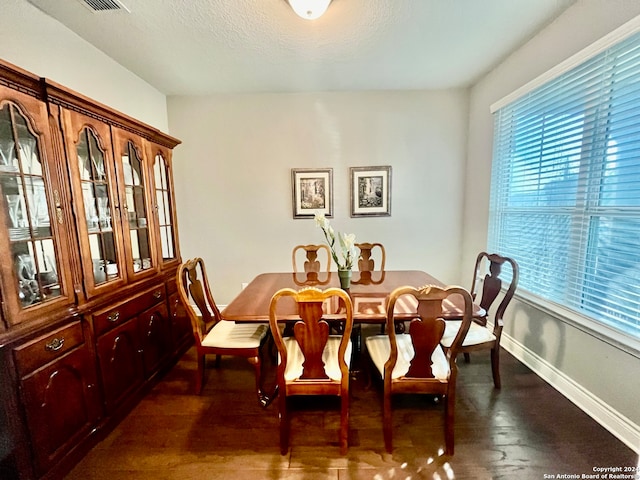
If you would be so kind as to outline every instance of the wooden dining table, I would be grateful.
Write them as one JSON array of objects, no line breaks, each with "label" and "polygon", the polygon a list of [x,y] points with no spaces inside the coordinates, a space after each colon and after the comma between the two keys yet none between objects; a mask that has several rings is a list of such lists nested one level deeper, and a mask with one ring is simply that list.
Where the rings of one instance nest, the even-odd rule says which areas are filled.
[{"label": "wooden dining table", "polygon": [[[297,290],[306,287],[315,287],[323,289],[340,286],[337,272],[303,273],[280,272],[258,274],[221,312],[222,319],[240,322],[268,321],[270,302],[273,295],[282,288],[291,288]],[[386,319],[386,305],[389,294],[395,289],[401,286],[421,287],[426,285],[445,286],[442,282],[426,272],[417,270],[388,270],[386,271],[362,272],[354,271],[348,292],[353,304],[353,315],[354,323],[384,323]],[[417,303],[413,297],[407,296],[404,301],[402,297],[396,306],[394,316],[398,322],[415,317]],[[443,319],[456,319],[462,316],[463,301],[461,296],[452,296],[450,300],[443,302]],[[282,300],[278,306],[277,314],[282,321],[299,319],[294,300],[286,301]],[[326,319],[337,319],[344,318],[344,308],[337,301],[325,304]],[[474,303],[473,310],[473,318],[479,318],[486,316],[484,310]]]},{"label": "wooden dining table", "polygon": [[[307,287],[316,287],[322,289],[333,287],[341,287],[337,272],[303,273],[280,272],[258,274],[221,312],[222,319],[239,322],[268,322],[271,298],[281,288],[290,288],[297,290]],[[387,270],[385,271],[363,272],[354,271],[348,292],[353,304],[353,320],[355,324],[382,324],[386,322],[386,309],[388,297],[393,290],[402,286],[422,287],[428,285],[445,286],[442,282],[424,271],[412,270]],[[403,321],[416,318],[417,302],[413,296],[404,296],[399,298],[394,311],[395,327],[404,326]],[[279,321],[285,322],[299,320],[297,307],[292,297],[281,297],[276,309]],[[452,295],[442,305],[444,319],[457,319],[462,317],[463,301],[462,296]],[[353,328],[352,339],[354,343],[350,368],[352,376],[357,376],[360,370],[358,366],[362,343],[360,328]],[[328,321],[344,319],[345,309],[334,296],[334,301],[325,302],[324,309],[326,313],[323,317]],[[262,387],[263,405],[271,403],[277,394],[277,385],[267,394],[268,388]],[[487,313],[474,303],[472,313],[475,318],[483,318]]]}]

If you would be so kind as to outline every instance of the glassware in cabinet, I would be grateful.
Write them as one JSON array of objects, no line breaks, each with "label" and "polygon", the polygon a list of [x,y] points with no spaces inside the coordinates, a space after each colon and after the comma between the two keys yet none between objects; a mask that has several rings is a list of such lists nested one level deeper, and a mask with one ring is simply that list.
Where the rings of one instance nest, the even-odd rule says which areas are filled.
[{"label": "glassware in cabinet", "polygon": [[154,208],[156,212],[157,235],[159,239],[160,247],[160,257],[163,269],[173,264],[177,264],[179,257],[177,239],[176,241],[177,232],[175,208],[175,201],[173,193],[173,185],[171,171],[171,152],[169,149],[150,143],[151,147],[150,151],[153,162],[153,176],[155,195],[155,203]]},{"label": "glassware in cabinet", "polygon": [[114,140],[116,161],[121,170],[120,178],[121,194],[121,202],[123,206],[123,225],[127,242],[126,248],[127,254],[127,270],[130,275],[136,277],[147,273],[156,272],[155,236],[151,234],[150,202],[148,186],[148,161],[144,153],[143,139],[114,128]]},{"label": "glassware in cabinet", "polygon": [[45,104],[31,97],[0,86],[0,116],[0,229],[5,228],[6,234],[0,242],[4,251],[9,252],[11,261],[3,264],[1,273],[6,284],[4,300],[7,309],[6,316],[11,324],[19,323],[29,318],[43,315],[45,311],[73,302],[66,286],[71,284],[70,272],[62,267],[68,263],[63,253],[65,246],[62,190],[55,174],[51,144],[48,139],[49,129]]}]

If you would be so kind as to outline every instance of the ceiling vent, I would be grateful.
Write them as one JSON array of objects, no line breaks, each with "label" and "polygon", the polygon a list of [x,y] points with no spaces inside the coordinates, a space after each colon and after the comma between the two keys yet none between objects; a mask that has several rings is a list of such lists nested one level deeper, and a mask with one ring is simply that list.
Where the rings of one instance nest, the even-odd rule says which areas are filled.
[{"label": "ceiling vent", "polygon": [[123,4],[118,0],[79,0],[81,3],[94,12],[99,12],[112,11],[123,10],[130,13],[130,10]]}]

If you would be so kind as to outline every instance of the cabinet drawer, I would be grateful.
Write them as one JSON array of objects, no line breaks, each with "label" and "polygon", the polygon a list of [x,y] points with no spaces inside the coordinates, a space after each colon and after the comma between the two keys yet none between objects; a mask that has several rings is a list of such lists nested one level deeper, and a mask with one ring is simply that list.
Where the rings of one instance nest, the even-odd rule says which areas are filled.
[{"label": "cabinet drawer", "polygon": [[137,315],[141,312],[166,299],[166,294],[164,285],[160,285],[117,305],[107,308],[93,315],[95,335],[99,336],[110,330],[116,326]]},{"label": "cabinet drawer", "polygon": [[14,349],[14,356],[19,374],[22,377],[42,366],[54,360],[70,350],[84,343],[84,335],[80,320],[60,328],[50,333],[35,339]]}]

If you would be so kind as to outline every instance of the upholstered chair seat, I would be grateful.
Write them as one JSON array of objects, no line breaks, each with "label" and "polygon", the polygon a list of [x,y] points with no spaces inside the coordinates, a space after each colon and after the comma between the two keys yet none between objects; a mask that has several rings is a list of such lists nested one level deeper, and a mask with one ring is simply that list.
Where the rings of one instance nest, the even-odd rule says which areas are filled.
[{"label": "upholstered chair seat", "polygon": [[[284,338],[284,343],[287,350],[288,358],[284,375],[286,381],[293,381],[299,378],[302,374],[304,369],[303,365],[305,358],[297,341],[292,337]],[[322,359],[327,376],[332,380],[339,381],[343,378],[338,360],[338,350],[343,336],[330,335],[328,339],[322,355]],[[348,367],[350,366],[352,351],[352,342],[349,340],[344,358]]]},{"label": "upholstered chair seat", "polygon": [[[367,349],[372,362],[383,378],[384,375],[384,366],[390,355],[391,351],[391,346],[388,335],[376,335],[368,338],[366,342]],[[396,337],[398,352],[397,362],[391,374],[391,379],[397,379],[406,375],[408,371],[415,354],[410,335],[406,334],[398,334]],[[437,346],[431,356],[431,366],[434,377],[440,380],[446,381],[449,377],[450,371],[448,360],[442,348]]]},{"label": "upholstered chair seat", "polygon": [[217,323],[207,334],[202,342],[202,346],[206,347],[223,348],[238,348],[242,349],[249,348],[258,348],[262,343],[269,331],[268,324],[253,324],[249,323],[241,324],[237,324],[234,322],[224,320]]},{"label": "upholstered chair seat", "polygon": [[[472,321],[466,336],[463,341],[461,346],[462,348],[489,342],[494,342],[496,338],[492,331],[483,326]],[[462,322],[459,320],[452,320],[446,322],[444,334],[441,343],[442,346],[446,348],[450,348],[452,343],[456,336],[460,328]]]}]

